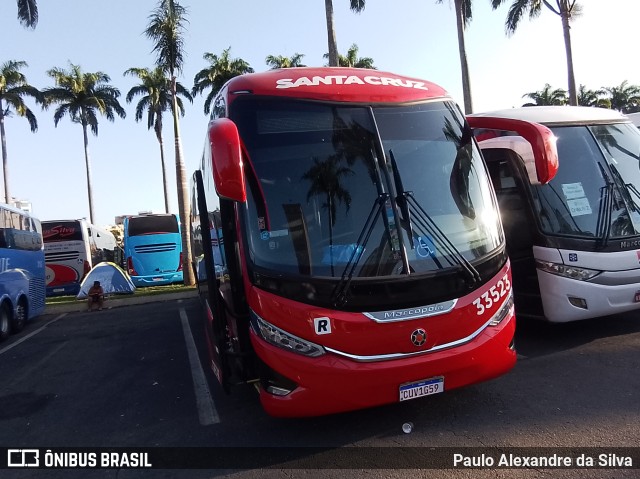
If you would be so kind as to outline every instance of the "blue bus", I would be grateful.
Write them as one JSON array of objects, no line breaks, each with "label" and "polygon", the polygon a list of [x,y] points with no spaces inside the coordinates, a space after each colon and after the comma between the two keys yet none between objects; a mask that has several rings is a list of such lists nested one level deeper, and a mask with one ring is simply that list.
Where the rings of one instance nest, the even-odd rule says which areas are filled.
[{"label": "blue bus", "polygon": [[0,340],[4,339],[12,332],[18,332],[23,328],[26,322],[44,311],[45,305],[45,261],[42,236],[42,230],[40,222],[26,212],[4,204],[0,204]]},{"label": "blue bus", "polygon": [[183,281],[182,260],[182,247],[180,226],[177,216],[173,214],[142,214],[124,217],[124,233],[123,237],[125,265],[128,272],[136,287],[169,284]]}]

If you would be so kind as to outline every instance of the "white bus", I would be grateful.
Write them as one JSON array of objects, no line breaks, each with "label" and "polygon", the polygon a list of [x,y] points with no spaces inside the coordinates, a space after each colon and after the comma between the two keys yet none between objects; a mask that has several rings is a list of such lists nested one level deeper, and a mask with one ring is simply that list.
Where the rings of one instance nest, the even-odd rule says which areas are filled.
[{"label": "white bus", "polygon": [[77,220],[55,220],[42,222],[46,267],[46,296],[67,295],[74,295],[78,293],[83,279],[93,266],[103,261],[114,261],[116,249],[116,240],[111,232],[91,224],[83,219]]},{"label": "white bus", "polygon": [[494,130],[476,130],[475,134],[487,163],[499,202],[512,269],[517,316],[542,317],[551,322],[566,322],[620,313],[640,308],[640,132],[628,118],[613,110],[583,107],[560,106],[556,107],[528,107],[471,115],[469,122],[473,128],[475,118],[485,120],[490,117],[540,123],[550,128],[556,137],[559,165],[557,175],[546,185],[537,184],[530,150],[522,138]]}]

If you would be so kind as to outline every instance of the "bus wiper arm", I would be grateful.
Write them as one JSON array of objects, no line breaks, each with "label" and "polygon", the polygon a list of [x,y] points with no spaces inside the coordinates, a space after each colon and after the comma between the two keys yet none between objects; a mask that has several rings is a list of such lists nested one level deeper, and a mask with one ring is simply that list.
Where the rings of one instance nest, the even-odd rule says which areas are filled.
[{"label": "bus wiper arm", "polygon": [[356,268],[361,258],[383,208],[389,197],[388,193],[380,193],[373,204],[370,212],[357,240],[355,247],[344,269],[341,277],[332,294],[332,302],[336,308],[342,306],[347,303],[347,293]]},{"label": "bus wiper arm", "polygon": [[[406,194],[398,168],[394,153],[391,148],[389,152],[391,164],[393,172],[393,177],[398,196],[396,201],[403,217],[409,238],[413,238],[411,217],[407,200],[405,196]],[[411,248],[413,249],[413,244],[411,244]]]},{"label": "bus wiper arm", "polygon": [[611,226],[611,212],[613,205],[613,185],[603,166],[599,164],[601,172],[605,181],[605,186],[601,188],[600,199],[600,205],[598,213],[596,228],[596,235],[602,247],[606,247],[609,239]]},{"label": "bus wiper arm", "polygon": [[478,283],[482,280],[480,275],[476,268],[469,262],[424,209],[415,199],[412,192],[405,192],[405,197],[408,203],[412,215],[416,218],[415,225],[423,229],[422,234],[426,233],[431,235],[441,246],[454,263],[460,266],[467,275],[469,279],[469,285],[472,286]]},{"label": "bus wiper arm", "polygon": [[[474,285],[481,281],[480,274],[472,264],[468,261],[451,241],[447,237],[430,216],[420,205],[415,199],[412,192],[405,192],[401,179],[393,151],[389,150],[394,180],[398,196],[396,200],[405,220],[408,234],[411,239],[411,247],[414,248],[413,241],[413,231],[414,225],[412,221],[412,213],[416,217],[415,226],[422,227],[420,232],[423,236],[427,236],[425,232],[434,237],[453,261],[465,271],[469,278],[471,285]],[[434,261],[439,268],[443,268],[441,264],[434,256]]]}]

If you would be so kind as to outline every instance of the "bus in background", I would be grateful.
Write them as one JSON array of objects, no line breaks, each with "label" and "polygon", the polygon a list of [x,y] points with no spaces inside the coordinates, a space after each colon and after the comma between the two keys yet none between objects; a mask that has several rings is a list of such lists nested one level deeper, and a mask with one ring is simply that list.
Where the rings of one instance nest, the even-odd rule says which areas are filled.
[{"label": "bus in background", "polygon": [[45,257],[43,247],[41,223],[24,211],[0,203],[0,340],[4,339],[12,332],[17,332],[22,329],[27,321],[43,312],[45,305]]},{"label": "bus in background", "polygon": [[512,269],[517,314],[545,319],[551,322],[566,322],[610,315],[640,308],[640,134],[628,118],[614,110],[586,107],[553,106],[549,107],[526,107],[473,115],[467,118],[472,127],[478,122],[486,125],[487,117],[535,122],[548,126],[556,137],[559,162],[558,174],[548,183],[541,186],[532,173],[533,162],[530,149],[521,138],[502,132],[498,125],[494,131],[482,129],[477,137],[481,148],[489,169],[500,207]]},{"label": "bus in background", "polygon": [[[313,416],[363,408],[427,396],[496,377],[512,369],[516,359],[513,340],[515,327],[510,268],[496,200],[481,154],[461,110],[441,87],[429,82],[374,70],[339,68],[294,68],[239,76],[229,81],[215,98],[199,170],[193,174],[191,223],[198,229],[205,274],[199,276],[199,288],[206,319],[206,338],[212,371],[227,392],[233,384],[250,383],[258,386],[261,402],[267,413],[277,416]],[[553,176],[557,163],[552,133],[544,126],[514,121],[510,126],[533,142],[540,182],[546,182]]]},{"label": "bus in background", "polygon": [[177,216],[173,214],[141,214],[143,215],[125,216],[124,221],[124,227],[123,240],[126,269],[136,287],[169,284],[183,281],[182,260],[182,244],[180,226]]},{"label": "bus in background", "polygon": [[95,265],[103,261],[114,261],[115,253],[117,247],[115,237],[110,231],[91,224],[84,219],[76,220],[54,220],[42,222],[46,268],[46,296],[71,295],[76,295],[80,290],[82,280]]}]

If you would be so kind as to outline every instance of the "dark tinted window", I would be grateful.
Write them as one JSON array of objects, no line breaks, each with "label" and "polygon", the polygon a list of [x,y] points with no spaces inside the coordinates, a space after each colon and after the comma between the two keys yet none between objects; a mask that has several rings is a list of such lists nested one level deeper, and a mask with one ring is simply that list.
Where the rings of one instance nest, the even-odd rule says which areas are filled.
[{"label": "dark tinted window", "polygon": [[154,234],[179,233],[178,227],[177,218],[173,215],[164,215],[152,216],[142,216],[129,218],[128,227],[128,236],[136,236]]},{"label": "dark tinted window", "polygon": [[82,227],[79,221],[51,221],[42,223],[43,237],[45,243],[64,241],[83,241]]}]

